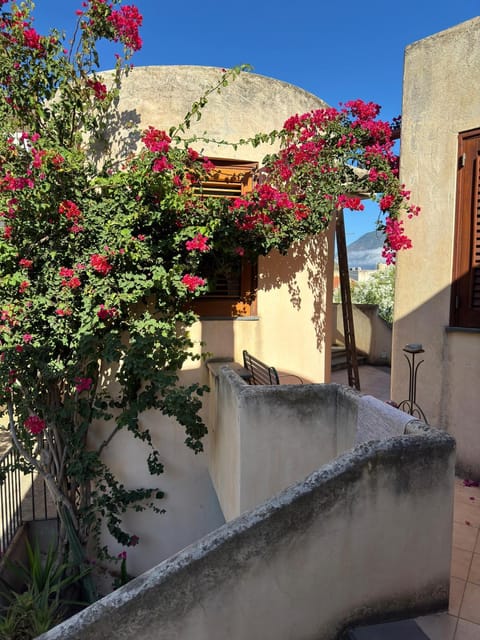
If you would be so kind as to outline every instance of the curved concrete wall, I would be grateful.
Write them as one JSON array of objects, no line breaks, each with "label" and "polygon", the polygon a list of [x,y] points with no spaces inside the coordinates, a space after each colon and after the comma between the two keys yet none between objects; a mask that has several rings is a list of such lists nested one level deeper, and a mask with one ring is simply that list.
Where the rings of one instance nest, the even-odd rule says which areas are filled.
[{"label": "curved concrete wall", "polygon": [[[252,73],[242,72],[230,85],[211,95],[199,121],[195,117],[184,136],[188,138],[196,136],[234,143],[262,132],[268,132],[282,127],[285,120],[292,115],[327,106],[323,100],[291,84]],[[111,123],[111,128],[117,132],[115,138],[122,151],[125,144],[131,147],[137,144],[139,140],[134,128],[144,129],[151,125],[167,131],[173,126],[180,124],[191,107],[205,92],[219,81],[222,75],[222,69],[213,67],[191,66],[150,66],[134,68],[122,82],[117,117]],[[272,152],[273,147],[263,144],[256,148],[240,146],[236,149],[232,147],[199,141],[191,145],[208,156],[242,159],[261,162],[265,155]],[[109,73],[105,72],[103,76],[108,80]]]},{"label": "curved concrete wall", "polygon": [[[333,639],[350,623],[380,620],[390,616],[412,615],[447,608],[448,598],[454,470],[454,439],[417,421],[408,422],[405,435],[362,443],[259,507],[224,526],[42,636],[40,640],[108,640],[114,628],[117,640],[247,640],[255,637],[267,640],[290,640],[294,638]],[[349,407],[345,414],[358,418],[362,409]],[[350,395],[347,405],[363,402],[360,396]],[[232,402],[238,402],[238,389],[232,384]],[[336,395],[336,384],[329,392]]]}]

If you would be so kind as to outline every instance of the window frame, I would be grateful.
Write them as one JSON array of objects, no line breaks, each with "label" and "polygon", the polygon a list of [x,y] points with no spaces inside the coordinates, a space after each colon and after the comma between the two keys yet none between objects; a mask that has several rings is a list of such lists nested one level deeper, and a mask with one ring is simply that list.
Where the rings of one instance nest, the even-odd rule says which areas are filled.
[{"label": "window frame", "polygon": [[457,178],[453,265],[451,296],[450,326],[466,328],[480,328],[480,128],[459,133],[458,143]]},{"label": "window frame", "polygon": [[[257,311],[256,295],[258,271],[257,264],[242,258],[239,285],[240,295],[230,295],[210,293],[204,294],[195,299],[191,305],[193,310],[202,318],[211,318],[215,317],[226,318],[244,317],[256,315]],[[252,191],[255,183],[255,175],[258,169],[258,163],[250,161],[224,158],[208,158],[215,167],[209,172],[210,178],[201,185],[201,192],[207,197],[226,197],[232,200],[242,196]]]}]

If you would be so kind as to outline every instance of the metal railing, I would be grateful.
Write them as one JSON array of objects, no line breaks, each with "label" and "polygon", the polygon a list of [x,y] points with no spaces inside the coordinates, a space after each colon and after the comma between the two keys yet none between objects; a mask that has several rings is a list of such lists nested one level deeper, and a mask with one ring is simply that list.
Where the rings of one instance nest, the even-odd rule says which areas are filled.
[{"label": "metal railing", "polygon": [[11,470],[11,465],[18,461],[18,454],[12,446],[0,459],[0,554],[3,555],[11,542],[16,532],[22,523],[21,486],[21,473],[19,469]]},{"label": "metal railing", "polygon": [[6,551],[17,531],[23,523],[31,521],[46,520],[56,516],[56,510],[49,496],[45,482],[33,471],[25,473],[13,466],[19,463],[19,455],[16,449],[12,446],[0,458],[0,559]]}]

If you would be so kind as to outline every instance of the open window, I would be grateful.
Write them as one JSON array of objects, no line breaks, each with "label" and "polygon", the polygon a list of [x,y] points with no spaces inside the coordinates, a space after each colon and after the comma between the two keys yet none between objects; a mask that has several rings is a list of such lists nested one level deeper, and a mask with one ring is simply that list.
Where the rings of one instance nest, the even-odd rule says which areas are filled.
[{"label": "open window", "polygon": [[453,272],[451,310],[451,326],[474,328],[480,328],[480,128],[460,134],[459,143],[456,207],[456,215]]},{"label": "open window", "polygon": [[[205,263],[204,271],[208,284],[208,292],[195,300],[192,305],[195,312],[201,317],[233,317],[255,315],[256,309],[257,266],[239,256],[236,264],[222,264],[218,256],[213,253],[205,256]],[[208,180],[201,184],[201,192],[206,197],[221,197],[233,199],[243,196],[253,189],[254,181],[254,176],[258,166],[256,162],[222,159],[210,159],[215,166],[210,172]]]}]

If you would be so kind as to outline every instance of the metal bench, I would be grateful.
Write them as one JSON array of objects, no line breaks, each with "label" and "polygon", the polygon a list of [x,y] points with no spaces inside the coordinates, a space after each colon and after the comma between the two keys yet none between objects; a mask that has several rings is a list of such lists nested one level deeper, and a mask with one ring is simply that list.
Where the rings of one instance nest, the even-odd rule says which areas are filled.
[{"label": "metal bench", "polygon": [[243,359],[244,367],[250,374],[249,384],[256,385],[279,385],[280,383],[279,376],[276,369],[272,366],[267,365],[250,354],[245,350],[243,350]]}]

